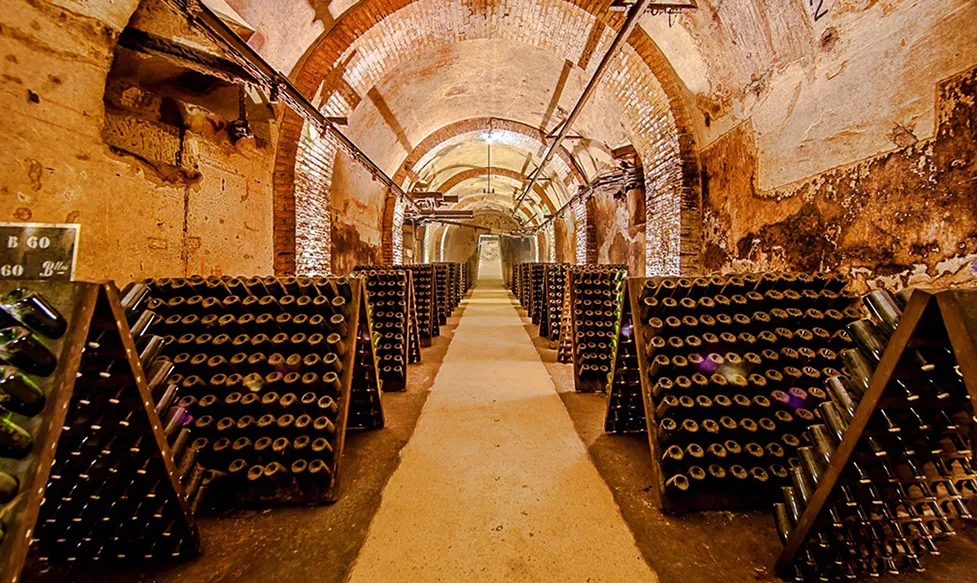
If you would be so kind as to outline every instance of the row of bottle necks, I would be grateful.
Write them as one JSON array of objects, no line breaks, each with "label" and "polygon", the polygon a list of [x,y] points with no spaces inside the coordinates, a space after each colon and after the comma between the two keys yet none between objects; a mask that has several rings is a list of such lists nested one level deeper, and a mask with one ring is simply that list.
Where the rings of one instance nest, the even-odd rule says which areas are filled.
[{"label": "row of bottle necks", "polygon": [[[175,354],[183,352],[205,353],[230,357],[240,353],[253,353],[262,349],[292,346],[307,349],[311,347],[317,351],[333,352],[340,356],[345,355],[349,334],[343,327],[344,335],[337,332],[326,333],[314,332],[310,334],[303,332],[288,333],[280,332],[271,335],[260,332],[252,335],[244,333],[234,335],[216,330],[216,334],[209,332],[187,332],[179,334],[152,334],[158,338],[157,342],[169,352]],[[405,337],[403,327],[375,328],[372,338],[374,346],[383,347],[388,344],[394,347],[402,347]],[[368,331],[362,330],[359,338],[369,338]],[[169,332],[170,330],[163,329],[159,332]]]},{"label": "row of bottle necks", "polygon": [[[185,294],[189,291],[215,296],[234,295],[300,295],[304,296],[329,295],[351,295],[348,277],[241,277],[235,278],[165,278],[145,281],[144,284],[152,288],[155,294],[166,296],[177,293]],[[401,271],[384,271],[360,271],[358,275],[366,278],[368,285],[381,288],[388,287],[406,286],[406,275]],[[430,276],[421,276],[415,282],[415,287],[431,288]]]},{"label": "row of bottle necks", "polygon": [[[145,302],[145,308],[167,318],[195,316],[202,318],[209,315],[218,317],[229,316],[239,317],[250,314],[254,319],[264,314],[273,319],[283,314],[313,316],[317,315],[328,318],[335,314],[348,315],[352,310],[344,298],[321,296],[314,298],[306,296],[285,296],[279,299],[272,296],[250,296],[242,299],[234,295],[222,299],[193,296],[185,300],[182,296],[177,296],[166,302],[157,298],[152,298]],[[393,301],[394,306],[404,305],[402,301],[394,299],[377,300],[387,302]],[[368,308],[372,309],[372,305],[368,304]]]},{"label": "row of bottle necks", "polygon": [[[711,385],[721,387],[728,385],[748,386],[752,377],[756,384],[760,384],[759,376],[767,376],[765,382],[796,382],[806,386],[813,382],[822,382],[824,378],[838,374],[837,369],[843,367],[845,359],[830,348],[813,349],[806,345],[777,347],[778,343],[769,343],[769,349],[747,344],[743,348],[757,350],[741,353],[733,351],[721,352],[724,348],[741,348],[734,343],[721,340],[713,344],[696,337],[688,337],[677,350],[670,345],[651,351],[654,356],[646,365],[649,382],[656,394],[664,390],[685,390],[693,387],[704,389]],[[589,364],[609,363],[616,355],[618,372],[630,372],[631,382],[639,382],[639,368],[633,344],[589,341],[576,343],[575,350],[578,363]],[[840,340],[831,344],[846,354],[848,344]],[[654,388],[661,382],[663,387]]]},{"label": "row of bottle necks", "polygon": [[[675,322],[674,326],[670,325],[643,331],[646,344],[645,350],[647,358],[652,358],[655,351],[666,350],[681,350],[688,345],[693,348],[703,345],[730,344],[754,345],[759,343],[778,344],[792,346],[818,342],[833,345],[851,343],[851,338],[846,323],[826,327],[814,326],[809,328],[766,325],[762,327],[742,327],[732,326],[727,329],[709,326],[685,326],[680,322]],[[606,316],[599,320],[589,319],[585,316],[577,318],[578,328],[577,342],[605,338],[609,340],[615,339],[617,335],[617,318]],[[622,325],[621,331],[634,330],[629,326]]]},{"label": "row of bottle necks", "polygon": [[782,292],[775,290],[769,290],[764,293],[751,291],[741,294],[723,295],[686,296],[681,298],[648,296],[638,300],[639,312],[643,321],[656,317],[696,315],[714,315],[720,313],[737,311],[782,310],[795,317],[798,311],[803,312],[810,308],[824,312],[830,310],[843,313],[849,310],[857,310],[857,304],[853,303],[857,296],[844,292],[839,294],[828,290],[805,290],[801,292],[790,290]]},{"label": "row of bottle necks", "polygon": [[165,278],[144,280],[141,284],[149,289],[152,296],[166,300],[175,296],[184,296],[201,295],[207,297],[221,298],[231,296],[245,297],[250,296],[274,296],[315,297],[319,296],[342,297],[348,300],[352,300],[352,289],[350,277],[251,277],[243,278]]},{"label": "row of bottle necks", "polygon": [[[160,349],[166,353],[175,356],[179,354],[206,354],[208,358],[220,356],[232,360],[240,355],[259,355],[293,351],[307,355],[334,353],[341,358],[347,353],[348,341],[336,333],[325,335],[318,333],[307,335],[303,333],[290,334],[282,333],[271,336],[260,333],[253,336],[245,334],[234,336],[227,334],[212,335],[208,333],[200,334],[186,333],[178,337],[174,335],[156,336]],[[404,334],[400,332],[375,332],[373,338],[373,346],[378,350],[402,351],[404,347]]]},{"label": "row of bottle necks", "polygon": [[[172,363],[180,373],[171,373],[179,377],[168,381],[189,390],[208,385],[227,388],[242,387],[257,390],[276,390],[281,387],[292,388],[308,387],[328,394],[337,395],[341,387],[342,367],[341,362],[334,366],[314,354],[284,356],[280,353],[273,353],[267,357],[262,353],[238,353],[228,359],[220,355],[214,356],[199,354],[179,353],[170,361],[164,360],[159,364],[165,371]],[[389,368],[386,372],[405,373],[404,358],[401,346],[391,350],[380,350],[377,356],[378,367],[382,370]],[[150,368],[150,374],[153,379],[159,374],[155,368]]]},{"label": "row of bottle necks", "polygon": [[[643,331],[646,339],[658,336],[681,336],[687,334],[711,332],[715,334],[722,332],[734,334],[747,333],[759,336],[765,332],[775,334],[780,330],[825,330],[830,334],[843,330],[850,322],[857,319],[857,314],[846,315],[832,310],[827,310],[835,315],[829,318],[817,309],[809,309],[796,317],[790,316],[784,311],[775,309],[770,311],[778,316],[772,317],[767,312],[759,311],[751,313],[719,314],[715,317],[707,315],[697,317],[688,315],[683,317],[670,316],[664,319],[652,318],[647,321],[648,328]],[[577,314],[578,318],[584,320],[591,319],[589,314]],[[597,312],[596,317],[603,315]]]},{"label": "row of bottle necks", "polygon": [[234,460],[243,459],[250,463],[265,464],[275,461],[284,464],[290,464],[299,459],[320,459],[331,464],[335,459],[335,443],[330,437],[312,433],[286,436],[282,435],[269,435],[253,436],[222,432],[205,432],[205,436],[197,439],[194,443],[199,443],[199,458],[204,466],[226,472]]},{"label": "row of bottle necks", "polygon": [[[314,392],[299,393],[266,391],[259,393],[245,391],[216,394],[206,393],[199,397],[188,395],[182,396],[179,401],[179,406],[193,411],[197,421],[202,415],[221,417],[230,413],[248,416],[260,416],[260,423],[256,423],[256,429],[263,430],[266,425],[275,421],[269,417],[283,416],[278,420],[280,429],[304,430],[313,420],[322,417],[335,421],[339,406],[339,398]],[[290,425],[294,420],[295,426]]]},{"label": "row of bottle necks", "polygon": [[576,285],[572,288],[574,305],[584,305],[584,302],[604,302],[608,301],[619,302],[622,296],[623,284],[618,281],[609,280],[602,282],[596,282],[589,284],[582,284]]},{"label": "row of bottle necks", "polygon": [[642,297],[678,297],[741,293],[752,291],[763,293],[769,290],[785,291],[790,290],[798,291],[809,289],[817,291],[824,290],[840,293],[847,286],[847,281],[840,275],[828,273],[753,273],[740,276],[714,276],[687,278],[656,278],[644,280],[641,290]]},{"label": "row of bottle necks", "polygon": [[[314,298],[309,296],[250,296],[243,298],[236,296],[229,296],[222,299],[199,296],[175,296],[166,301],[156,298],[150,298],[145,303],[145,308],[167,317],[176,316],[186,317],[195,315],[201,317],[209,315],[219,318],[226,315],[239,316],[251,314],[254,318],[266,313],[273,319],[283,314],[330,317],[335,314],[348,314],[351,310],[346,299],[341,297],[318,296]],[[367,306],[374,317],[394,317],[395,312],[406,312],[408,305],[404,293],[391,291],[370,293]]]}]

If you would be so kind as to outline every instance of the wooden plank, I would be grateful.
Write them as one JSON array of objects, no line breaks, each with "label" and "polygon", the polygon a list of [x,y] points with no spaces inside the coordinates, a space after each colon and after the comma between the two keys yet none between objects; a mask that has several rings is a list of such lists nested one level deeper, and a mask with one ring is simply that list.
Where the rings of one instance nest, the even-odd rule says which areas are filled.
[{"label": "wooden plank", "polygon": [[39,383],[47,398],[44,410],[32,418],[15,416],[21,426],[32,435],[34,442],[33,452],[23,460],[0,458],[0,469],[21,480],[19,493],[5,508],[5,524],[6,534],[0,543],[0,583],[13,583],[18,581],[29,551],[31,538],[56,452],[88,333],[98,294],[98,285],[89,283],[78,283],[53,285],[46,282],[3,282],[4,293],[18,287],[28,287],[42,294],[68,320],[68,331],[64,337],[54,342],[41,340],[58,359],[59,366],[53,375]]},{"label": "wooden plank", "polygon": [[163,430],[162,423],[156,410],[156,403],[150,391],[146,377],[138,358],[138,351],[132,338],[131,332],[122,307],[117,287],[112,281],[99,285],[99,301],[104,302],[115,320],[124,350],[124,356],[133,375],[140,400],[157,446],[162,453],[161,457],[172,496],[176,498],[179,511],[188,527],[195,552],[200,552],[200,536],[182,483],[177,473],[176,461]]},{"label": "wooden plank", "polygon": [[977,412],[977,290],[954,290],[940,293],[936,296],[952,347],[969,394],[974,411]]},{"label": "wooden plank", "polygon": [[665,482],[660,470],[661,449],[658,443],[657,434],[658,423],[656,417],[647,361],[647,340],[644,331],[645,324],[641,317],[641,305],[642,291],[645,283],[650,278],[629,278],[628,282],[630,299],[635,329],[635,339],[638,357],[647,429],[648,440],[651,456],[652,484],[651,491],[654,503],[664,511],[674,510],[671,502],[665,495]]}]

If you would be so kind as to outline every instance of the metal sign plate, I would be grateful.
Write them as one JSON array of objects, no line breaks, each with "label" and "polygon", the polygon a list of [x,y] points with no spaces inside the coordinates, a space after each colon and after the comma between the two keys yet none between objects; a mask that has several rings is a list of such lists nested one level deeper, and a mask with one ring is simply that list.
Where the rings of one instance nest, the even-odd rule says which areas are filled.
[{"label": "metal sign plate", "polygon": [[16,223],[0,223],[0,279],[71,281],[74,277],[80,228],[80,224]]}]

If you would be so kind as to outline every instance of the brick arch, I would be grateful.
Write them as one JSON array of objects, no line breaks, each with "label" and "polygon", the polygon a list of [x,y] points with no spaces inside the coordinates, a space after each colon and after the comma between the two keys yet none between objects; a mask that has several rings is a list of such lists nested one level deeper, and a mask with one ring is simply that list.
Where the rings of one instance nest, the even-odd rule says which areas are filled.
[{"label": "brick arch", "polygon": [[[629,132],[644,162],[649,193],[646,262],[649,274],[666,274],[698,269],[701,231],[699,172],[693,125],[682,95],[682,83],[652,39],[640,27],[628,38],[628,47],[617,59],[616,69],[605,80],[620,102],[622,113],[630,122]],[[308,97],[316,94],[321,82],[326,106],[342,105],[347,111],[355,108],[361,98],[353,86],[357,75],[383,74],[384,66],[371,62],[356,70],[352,84],[343,78],[355,54],[341,60],[356,41],[379,25],[382,40],[397,34],[396,42],[380,43],[391,48],[410,51],[409,41],[423,38],[417,29],[393,26],[387,19],[401,10],[424,0],[364,0],[347,11],[309,50],[294,75],[299,89]],[[589,28],[579,17],[567,27],[546,27],[533,20],[505,24],[515,27],[517,40],[554,51],[559,41],[579,47],[581,39],[585,39],[576,64],[586,69],[605,50],[612,32],[622,24],[624,15],[607,11],[605,4],[587,0],[539,0],[541,13],[546,15],[572,7],[594,18]],[[295,163],[301,137],[302,119],[288,110],[283,115],[276,162],[274,189],[276,272],[295,271],[296,240]],[[667,107],[662,111],[655,107],[658,93],[664,94]],[[458,32],[450,42],[473,38]],[[506,19],[484,19],[498,25]],[[545,33],[557,31],[555,42]],[[521,0],[503,0],[498,4],[517,3]],[[642,68],[650,73],[650,79],[642,76]],[[494,14],[500,5],[487,7]]]},{"label": "brick arch", "polygon": [[[483,204],[477,209],[486,214],[493,214],[508,217],[509,206],[484,198],[475,202],[464,198],[458,205],[458,209],[479,204],[489,200],[488,204]],[[435,223],[437,227],[431,228],[425,233],[433,243],[432,248],[437,250],[432,254],[436,260],[443,260],[441,253],[441,245],[452,225]],[[528,239],[531,244],[531,248],[534,254],[543,253],[539,241],[544,241],[545,248],[551,246],[553,233],[545,231],[540,233],[541,237],[532,237]]]},{"label": "brick arch", "polygon": [[[479,210],[479,205],[485,204],[490,205],[497,205],[509,209],[511,214],[512,204],[506,194],[500,193],[489,194],[485,193],[474,193],[460,199],[458,203],[453,206],[454,209],[462,210],[470,208],[473,210]],[[528,221],[532,214],[529,208],[521,208],[517,211],[521,219]],[[531,205],[522,205],[528,207]]]},{"label": "brick arch", "polygon": [[[435,131],[419,143],[406,157],[393,177],[394,182],[406,189],[417,164],[446,141],[468,134],[492,131],[508,132],[525,137],[538,147],[543,148],[547,145],[544,132],[538,128],[522,122],[514,120],[488,117],[463,120],[449,124]],[[382,245],[382,255],[386,263],[397,262],[399,258],[397,239],[399,226],[402,226],[402,217],[395,214],[396,203],[388,196],[384,203],[384,210],[381,221]],[[587,180],[585,173],[574,157],[565,147],[561,147],[557,152],[554,162],[564,172],[564,184],[570,188],[576,185],[586,184]],[[537,186],[534,190],[546,201],[551,212],[556,210],[542,189]],[[512,178],[524,178],[508,169],[505,175]],[[480,175],[469,172],[470,176],[484,176],[487,172],[483,171]],[[451,186],[442,185],[441,188],[446,192]],[[529,144],[517,144],[529,150]],[[502,171],[492,170],[501,175]]]},{"label": "brick arch", "polygon": [[[541,147],[547,146],[545,133],[536,127],[516,120],[486,117],[462,120],[446,125],[432,133],[419,143],[406,157],[393,177],[394,181],[401,186],[405,186],[413,170],[422,159],[446,141],[467,134],[485,132],[492,130],[504,131],[522,135],[534,141]],[[587,180],[584,172],[574,157],[566,148],[561,146],[556,155],[561,163],[565,165],[575,182],[583,185]]]},{"label": "brick arch", "polygon": [[[440,189],[445,193],[449,192],[458,185],[465,181],[488,176],[490,170],[484,166],[479,168],[472,168],[455,174],[441,184]],[[524,179],[524,175],[517,171],[506,168],[493,167],[491,170],[491,175],[521,181]],[[534,192],[539,195],[541,199],[549,211],[555,212],[557,208],[544,189],[537,184],[534,187]]]}]

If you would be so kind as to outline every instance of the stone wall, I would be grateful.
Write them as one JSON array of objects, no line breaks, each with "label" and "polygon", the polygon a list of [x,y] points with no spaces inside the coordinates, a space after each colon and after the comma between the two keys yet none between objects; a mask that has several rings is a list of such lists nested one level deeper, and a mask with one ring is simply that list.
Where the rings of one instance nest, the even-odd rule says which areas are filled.
[{"label": "stone wall", "polygon": [[595,244],[598,264],[622,264],[628,266],[629,274],[642,277],[645,273],[645,260],[646,254],[644,225],[631,226],[627,201],[616,198],[610,194],[601,193],[593,196],[587,202],[592,208],[592,215],[594,223]]},{"label": "stone wall", "polygon": [[575,239],[575,230],[572,213],[566,212],[558,219],[554,221],[554,233],[556,252],[556,262],[574,264],[576,264]]},{"label": "stone wall", "polygon": [[757,181],[757,148],[750,122],[743,123],[703,151],[703,169],[705,241],[704,264],[706,270],[737,271],[764,270],[840,270],[861,280],[897,287],[928,282],[947,283],[974,282],[977,270],[977,68],[949,78],[937,86],[936,129],[934,137],[918,141],[907,136],[904,147],[816,175],[780,188],[763,191]]},{"label": "stone wall", "polygon": [[333,216],[332,231],[333,256],[332,261],[333,272],[337,274],[349,273],[356,265],[382,265],[382,238],[380,227],[385,189],[379,182],[374,181],[369,173],[341,151],[335,157],[336,161],[333,188],[330,193]]},{"label": "stone wall", "polygon": [[0,140],[4,145],[5,163],[0,166],[0,205],[3,221],[65,222],[82,224],[76,277],[80,279],[114,279],[122,281],[151,276],[222,273],[264,274],[272,271],[271,191],[274,132],[267,127],[263,137],[231,144],[222,123],[223,115],[166,95],[163,87],[153,91],[123,82],[110,84],[111,94],[105,92],[115,57],[117,40],[138,5],[138,1],[92,2],[77,0],[9,0],[0,13],[0,108]]}]

